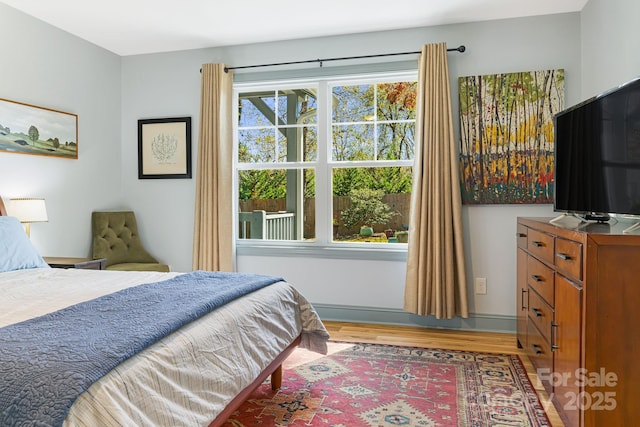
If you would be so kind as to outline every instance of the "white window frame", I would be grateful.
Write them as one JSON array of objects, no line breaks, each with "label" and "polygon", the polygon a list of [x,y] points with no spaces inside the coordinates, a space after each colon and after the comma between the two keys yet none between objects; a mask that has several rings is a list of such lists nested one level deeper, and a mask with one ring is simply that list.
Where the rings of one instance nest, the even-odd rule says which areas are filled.
[{"label": "white window frame", "polygon": [[238,221],[234,221],[234,237],[238,255],[254,255],[296,257],[314,257],[347,259],[406,260],[407,244],[402,244],[334,242],[332,232],[332,196],[331,173],[333,168],[403,166],[413,166],[413,160],[377,160],[352,162],[331,160],[331,112],[327,110],[331,104],[331,86],[354,85],[417,80],[417,70],[355,75],[298,79],[274,80],[247,82],[236,82],[233,86],[233,118],[237,117],[238,102],[240,93],[255,91],[308,88],[317,88],[317,106],[318,110],[317,127],[318,150],[315,162],[276,162],[267,164],[238,163],[238,120],[233,120],[233,218],[238,218],[239,194],[238,171],[245,170],[295,168],[315,169],[316,189],[316,220],[315,241],[267,240],[238,239]]}]

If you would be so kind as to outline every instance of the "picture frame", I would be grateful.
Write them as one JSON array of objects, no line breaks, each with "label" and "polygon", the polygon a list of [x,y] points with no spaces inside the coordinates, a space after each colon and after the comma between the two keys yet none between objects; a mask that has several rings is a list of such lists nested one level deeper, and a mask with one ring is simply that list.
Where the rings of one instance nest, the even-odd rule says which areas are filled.
[{"label": "picture frame", "polygon": [[8,99],[0,98],[0,152],[59,157],[71,159],[78,159],[78,115],[50,108],[42,107]]},{"label": "picture frame", "polygon": [[185,178],[190,179],[192,175],[191,136],[191,117],[177,117],[173,118],[138,119],[138,179],[164,179]]},{"label": "picture frame", "polygon": [[554,134],[554,115],[564,109],[564,68],[459,77],[460,139],[459,154],[460,187],[463,204],[552,204],[554,192],[555,147]]}]

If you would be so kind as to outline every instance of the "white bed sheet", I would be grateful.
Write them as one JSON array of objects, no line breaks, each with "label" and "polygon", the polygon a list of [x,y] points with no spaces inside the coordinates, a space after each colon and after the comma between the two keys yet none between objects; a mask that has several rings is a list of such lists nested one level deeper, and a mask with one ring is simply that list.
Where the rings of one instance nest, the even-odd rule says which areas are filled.
[{"label": "white bed sheet", "polygon": [[[325,354],[328,334],[312,306],[288,283],[280,282],[238,299],[187,325],[120,365],[81,394],[72,407],[63,426],[207,426],[241,390],[248,386],[298,335],[302,334],[302,347]],[[15,323],[128,287],[167,279],[180,273],[96,271],[92,270],[35,269],[0,273],[0,327]]]}]

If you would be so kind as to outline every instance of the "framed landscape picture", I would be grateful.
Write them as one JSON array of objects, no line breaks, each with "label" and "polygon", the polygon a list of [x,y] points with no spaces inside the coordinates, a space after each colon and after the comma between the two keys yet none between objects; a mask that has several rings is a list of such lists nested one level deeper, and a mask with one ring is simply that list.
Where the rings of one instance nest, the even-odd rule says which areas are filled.
[{"label": "framed landscape picture", "polygon": [[191,117],[180,117],[176,118],[148,119],[138,120],[138,171],[139,179],[182,178],[191,178]]},{"label": "framed landscape picture", "polygon": [[28,154],[52,156],[74,159],[78,159],[78,115],[0,98],[0,151],[22,154]]}]

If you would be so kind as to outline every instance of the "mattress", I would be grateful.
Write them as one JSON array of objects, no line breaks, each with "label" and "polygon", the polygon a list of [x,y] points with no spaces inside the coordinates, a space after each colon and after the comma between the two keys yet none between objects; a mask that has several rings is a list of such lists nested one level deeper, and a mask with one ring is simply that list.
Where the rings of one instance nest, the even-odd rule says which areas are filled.
[{"label": "mattress", "polygon": [[[301,347],[325,354],[328,334],[312,306],[290,283],[279,282],[236,300],[185,326],[126,361],[96,382],[75,401],[63,426],[120,426],[125,425],[148,426],[207,426],[239,392],[245,388],[298,336],[302,337]],[[0,273],[0,327],[32,318],[135,285],[165,280],[180,273],[102,271],[71,269],[31,269]]]}]

